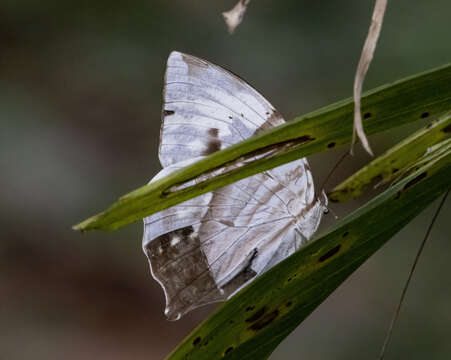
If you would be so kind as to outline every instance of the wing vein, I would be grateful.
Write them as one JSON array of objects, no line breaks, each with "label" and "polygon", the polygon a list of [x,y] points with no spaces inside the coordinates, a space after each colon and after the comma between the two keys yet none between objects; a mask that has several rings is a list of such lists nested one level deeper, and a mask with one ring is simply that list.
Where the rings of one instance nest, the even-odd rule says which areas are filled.
[{"label": "wing vein", "polygon": [[[207,85],[211,88],[217,90],[223,91],[229,95],[230,96],[237,100],[242,104],[244,105],[253,112],[265,122],[266,120],[264,117],[251,106],[250,105],[234,95],[234,94],[224,88],[220,88],[215,86],[214,87],[209,84],[202,81],[201,82],[206,85]],[[174,81],[172,82],[166,82],[166,85],[175,84],[181,84],[195,87],[200,88],[204,88],[201,86],[193,83],[178,81]],[[257,126],[260,127],[260,125]]]}]

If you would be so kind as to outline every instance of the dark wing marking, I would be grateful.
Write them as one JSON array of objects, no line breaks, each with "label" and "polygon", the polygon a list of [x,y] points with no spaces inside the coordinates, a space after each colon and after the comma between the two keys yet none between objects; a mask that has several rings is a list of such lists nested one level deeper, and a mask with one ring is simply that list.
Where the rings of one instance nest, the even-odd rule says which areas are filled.
[{"label": "dark wing marking", "polygon": [[[181,317],[180,309],[184,309],[188,311],[195,307],[208,303],[222,300],[223,296],[209,270],[208,262],[200,246],[200,240],[192,225],[184,228],[160,236],[148,243],[144,249],[150,261],[153,276],[164,287],[167,303],[165,313],[169,320],[176,320]],[[171,278],[171,282],[166,280]],[[183,252],[183,256],[179,255]]]}]

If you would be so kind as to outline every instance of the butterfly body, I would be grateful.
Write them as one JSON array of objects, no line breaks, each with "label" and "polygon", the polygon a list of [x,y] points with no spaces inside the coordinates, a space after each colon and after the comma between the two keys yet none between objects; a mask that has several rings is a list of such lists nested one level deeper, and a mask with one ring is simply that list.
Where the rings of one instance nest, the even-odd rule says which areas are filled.
[{"label": "butterfly body", "polygon": [[[166,315],[173,321],[198,306],[227,299],[259,275],[271,268],[305,244],[317,229],[327,201],[324,194],[322,200],[316,200],[311,172],[306,159],[300,159],[295,161],[244,179],[215,191],[192,199],[144,219],[143,249],[149,259],[153,276],[163,287],[166,297]],[[245,82],[230,72],[199,58],[173,51],[169,57],[165,79],[163,117],[160,139],[159,156],[163,169],[152,181],[160,178],[257,133],[284,123],[283,118],[262,96]],[[216,173],[206,175],[206,179],[225,170],[220,168]],[[194,179],[189,185],[204,179]],[[239,167],[239,162],[230,166]]]}]

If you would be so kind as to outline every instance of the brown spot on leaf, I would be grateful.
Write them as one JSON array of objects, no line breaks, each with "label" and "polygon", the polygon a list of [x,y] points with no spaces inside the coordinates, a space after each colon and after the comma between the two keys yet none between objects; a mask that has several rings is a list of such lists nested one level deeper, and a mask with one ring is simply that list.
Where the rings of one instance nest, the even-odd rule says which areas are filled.
[{"label": "brown spot on leaf", "polygon": [[279,315],[279,310],[277,309],[267,314],[262,317],[249,327],[249,329],[254,331],[258,331],[264,328],[272,323]]},{"label": "brown spot on leaf", "polygon": [[450,133],[451,131],[451,124],[442,129],[442,132],[446,133]]},{"label": "brown spot on leaf", "polygon": [[334,142],[332,142],[327,145],[328,148],[332,148],[335,147],[336,143]]},{"label": "brown spot on leaf", "polygon": [[267,308],[263,307],[260,309],[251,316],[244,321],[246,322],[253,322],[257,320],[265,313],[266,309]]},{"label": "brown spot on leaf", "polygon": [[330,258],[339,252],[340,248],[341,248],[341,244],[338,245],[328,251],[323,255],[319,258],[318,262],[323,262]]},{"label": "brown spot on leaf", "polygon": [[232,346],[226,349],[224,354],[226,355],[233,351],[234,347]]},{"label": "brown spot on leaf", "polygon": [[419,182],[426,177],[427,177],[427,171],[423,172],[413,179],[408,182],[403,188],[403,190],[405,190]]},{"label": "brown spot on leaf", "polygon": [[[309,135],[303,135],[299,137],[291,140],[289,140],[283,141],[275,144],[269,145],[264,147],[248,153],[243,156],[243,158],[251,158],[258,155],[267,153],[268,152],[274,149],[285,149],[293,147],[300,144],[304,144],[316,140],[316,138],[312,137]],[[307,164],[306,163],[305,168],[307,168]]]},{"label": "brown spot on leaf", "polygon": [[193,341],[193,345],[196,346],[200,345],[201,339],[201,337],[196,337]]},{"label": "brown spot on leaf", "polygon": [[363,118],[366,119],[370,118],[372,115],[370,112],[366,112],[365,114],[364,112]]},{"label": "brown spot on leaf", "polygon": [[429,117],[430,113],[429,115],[429,112],[425,112],[421,114],[421,118],[424,119],[428,117]]}]

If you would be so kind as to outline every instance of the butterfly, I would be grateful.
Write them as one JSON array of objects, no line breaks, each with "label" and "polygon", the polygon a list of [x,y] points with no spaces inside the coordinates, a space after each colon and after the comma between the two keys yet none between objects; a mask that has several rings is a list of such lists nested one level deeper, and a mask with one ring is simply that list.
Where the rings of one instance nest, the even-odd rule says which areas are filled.
[{"label": "butterfly", "polygon": [[[324,192],[316,198],[310,167],[307,160],[303,158],[241,180],[225,187],[189,200],[160,212],[144,218],[143,249],[148,258],[152,275],[162,286],[166,299],[165,314],[169,320],[177,320],[183,315],[199,306],[228,299],[257,277],[306,244],[318,228],[322,215],[326,210],[327,198]],[[285,123],[282,117],[265,98],[242,79],[221,67],[200,58],[174,51],[168,57],[163,94],[162,122],[160,134],[159,159],[163,168],[151,181],[152,182],[224,148],[248,138],[255,134]]]}]

